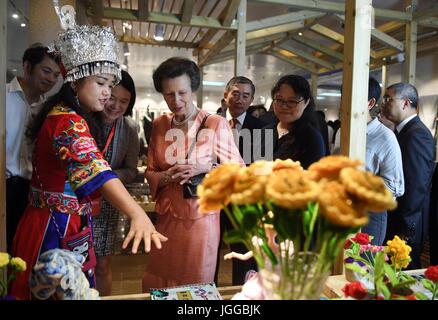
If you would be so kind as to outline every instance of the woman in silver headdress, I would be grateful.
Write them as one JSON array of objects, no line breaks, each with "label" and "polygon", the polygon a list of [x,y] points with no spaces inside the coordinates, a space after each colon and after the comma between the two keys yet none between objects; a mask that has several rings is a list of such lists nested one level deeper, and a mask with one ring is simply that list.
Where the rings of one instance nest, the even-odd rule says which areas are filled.
[{"label": "woman in silver headdress", "polygon": [[150,250],[152,240],[158,249],[167,238],[158,233],[145,213],[132,198],[102,155],[90,133],[88,126],[82,115],[91,112],[102,111],[111,94],[111,90],[121,77],[120,70],[117,60],[117,42],[111,29],[97,26],[75,26],[71,13],[74,8],[66,6],[57,11],[66,29],[55,43],[55,51],[59,52],[66,71],[66,81],[59,93],[46,103],[29,128],[28,135],[36,141],[29,204],[19,224],[13,243],[13,253],[25,260],[28,266],[27,272],[22,272],[12,284],[10,293],[20,299],[30,299],[29,282],[30,272],[41,254],[51,249],[62,248],[83,254],[85,261],[82,269],[90,282],[90,286],[94,288],[94,269],[96,261],[94,253],[92,231],[91,202],[101,195],[116,208],[131,218],[130,230],[123,244],[124,249],[133,240],[132,252],[136,254],[139,243],[144,240],[146,252]]}]

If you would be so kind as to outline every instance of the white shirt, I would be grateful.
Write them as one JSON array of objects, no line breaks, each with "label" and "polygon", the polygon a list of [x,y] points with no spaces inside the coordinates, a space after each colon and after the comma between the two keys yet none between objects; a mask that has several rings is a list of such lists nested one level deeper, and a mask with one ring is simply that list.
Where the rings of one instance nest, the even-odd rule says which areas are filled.
[{"label": "white shirt", "polygon": [[400,147],[395,134],[378,120],[378,118],[376,118],[367,124],[366,148],[366,169],[369,171],[382,178],[385,184],[392,192],[395,198],[404,195],[404,181],[402,159]]},{"label": "white shirt", "polygon": [[414,114],[405,119],[396,126],[396,129],[398,133],[400,133],[405,125],[412,119],[418,115]]},{"label": "white shirt", "polygon": [[[244,112],[236,118],[235,119],[239,122],[236,124],[236,128],[239,132],[242,128],[242,126],[245,120],[246,116],[246,112]],[[228,122],[233,119],[232,115],[230,114],[229,109],[227,109],[226,114],[226,118]]]},{"label": "white shirt", "polygon": [[29,106],[24,93],[16,76],[6,87],[6,177],[19,176],[26,179],[30,179],[32,174],[32,159],[33,145],[26,136],[25,133],[30,122],[41,109],[45,98],[41,96],[39,101]]}]

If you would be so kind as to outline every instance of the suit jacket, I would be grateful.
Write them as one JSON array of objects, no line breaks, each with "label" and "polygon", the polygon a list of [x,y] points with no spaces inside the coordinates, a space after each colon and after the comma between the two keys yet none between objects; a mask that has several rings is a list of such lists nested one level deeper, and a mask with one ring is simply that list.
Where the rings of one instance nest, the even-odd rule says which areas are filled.
[{"label": "suit jacket", "polygon": [[428,229],[428,223],[429,201],[431,180],[435,164],[435,146],[433,138],[429,130],[421,121],[417,115],[405,125],[397,137],[400,147],[402,155],[403,167],[405,186],[405,194],[397,199],[398,205],[396,209],[388,214],[387,239],[392,239],[395,234],[405,238],[409,243],[416,244],[420,244],[424,242]]}]

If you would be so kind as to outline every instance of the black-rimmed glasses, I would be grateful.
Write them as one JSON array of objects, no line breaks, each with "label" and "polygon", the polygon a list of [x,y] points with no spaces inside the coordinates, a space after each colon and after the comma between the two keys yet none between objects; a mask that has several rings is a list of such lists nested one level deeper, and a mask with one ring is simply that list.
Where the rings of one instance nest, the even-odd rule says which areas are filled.
[{"label": "black-rimmed glasses", "polygon": [[296,100],[287,100],[287,101],[282,99],[276,98],[273,101],[276,106],[285,106],[285,105],[289,108],[296,108],[299,103],[305,100],[306,99]]}]

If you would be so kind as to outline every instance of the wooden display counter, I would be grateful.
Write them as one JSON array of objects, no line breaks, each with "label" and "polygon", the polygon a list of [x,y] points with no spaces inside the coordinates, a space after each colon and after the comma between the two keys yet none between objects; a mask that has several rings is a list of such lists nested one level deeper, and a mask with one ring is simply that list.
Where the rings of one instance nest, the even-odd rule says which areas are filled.
[{"label": "wooden display counter", "polygon": [[[111,296],[101,297],[102,300],[150,300],[150,294],[148,293],[143,293],[141,294],[135,294],[123,295]],[[224,300],[229,300],[237,293],[241,291],[242,286],[228,286],[224,287],[219,287],[218,290]]]}]

